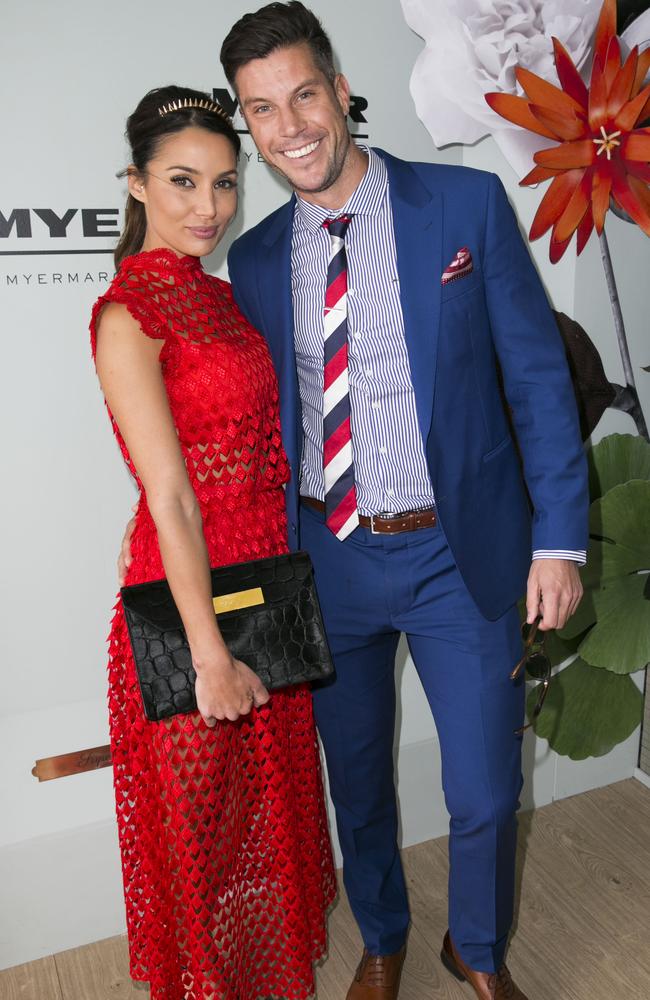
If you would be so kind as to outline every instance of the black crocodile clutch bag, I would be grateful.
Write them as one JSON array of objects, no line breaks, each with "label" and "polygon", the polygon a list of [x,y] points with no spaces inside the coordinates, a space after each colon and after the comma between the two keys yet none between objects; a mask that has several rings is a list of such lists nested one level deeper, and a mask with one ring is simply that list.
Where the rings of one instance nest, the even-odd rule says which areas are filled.
[{"label": "black crocodile clutch bag", "polygon": [[[306,552],[297,552],[218,568],[211,570],[213,600],[222,636],[232,655],[247,664],[270,690],[328,678],[334,670],[326,639],[309,556]],[[122,588],[121,595],[143,701],[146,718],[153,721],[196,710],[194,683],[196,677],[185,632],[167,581],[163,579]]]}]

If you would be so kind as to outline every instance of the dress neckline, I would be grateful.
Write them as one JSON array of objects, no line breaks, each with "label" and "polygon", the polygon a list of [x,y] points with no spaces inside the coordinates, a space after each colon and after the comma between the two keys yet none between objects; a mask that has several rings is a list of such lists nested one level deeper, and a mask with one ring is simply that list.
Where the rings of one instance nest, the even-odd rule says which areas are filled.
[{"label": "dress neckline", "polygon": [[189,255],[178,256],[174,251],[168,248],[160,247],[134,254],[124,258],[120,266],[120,270],[126,267],[133,267],[133,265],[150,267],[154,265],[159,268],[163,267],[169,272],[186,275],[203,272],[200,258]]}]

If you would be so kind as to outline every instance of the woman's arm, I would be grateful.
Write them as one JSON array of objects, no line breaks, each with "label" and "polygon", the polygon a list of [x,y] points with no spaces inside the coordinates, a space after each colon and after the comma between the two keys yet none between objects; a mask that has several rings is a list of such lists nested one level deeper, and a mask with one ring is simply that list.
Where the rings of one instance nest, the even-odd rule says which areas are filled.
[{"label": "woman's arm", "polygon": [[189,479],[170,410],[159,359],[163,341],[148,338],[124,305],[109,303],[98,321],[96,363],[100,382],[109,408],[119,428],[146,494],[148,506],[156,526],[165,573],[185,627],[197,676],[196,693],[198,708],[208,725],[216,725],[216,719],[234,719],[269,700],[269,695],[259,679],[246,665],[232,658],[220,634],[212,604],[209,563],[200,509]]}]

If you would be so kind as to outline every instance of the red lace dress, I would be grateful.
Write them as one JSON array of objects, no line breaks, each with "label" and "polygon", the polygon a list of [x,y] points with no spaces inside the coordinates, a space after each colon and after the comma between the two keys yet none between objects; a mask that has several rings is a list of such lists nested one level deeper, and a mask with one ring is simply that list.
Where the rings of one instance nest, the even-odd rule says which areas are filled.
[{"label": "red lace dress", "polygon": [[[153,724],[144,719],[122,607],[118,599],[109,639],[109,709],[118,826],[122,860],[132,978],[149,982],[151,1000],[303,1000],[313,994],[313,961],[325,953],[325,912],[336,893],[310,695],[305,687],[274,694],[268,704],[236,723],[220,722],[210,730],[197,712]],[[124,303],[148,336],[164,340],[160,357],[167,393],[190,479],[199,500],[211,565],[220,565],[286,552],[284,486],[289,474],[280,436],[277,383],[266,343],[238,312],[228,284],[205,274],[198,260],[155,249],[126,259],[106,294],[97,301],[90,326],[94,353],[97,315],[107,302]],[[127,584],[164,577],[155,527],[140,483],[140,493]],[[125,461],[138,481],[124,442],[113,424]]]}]

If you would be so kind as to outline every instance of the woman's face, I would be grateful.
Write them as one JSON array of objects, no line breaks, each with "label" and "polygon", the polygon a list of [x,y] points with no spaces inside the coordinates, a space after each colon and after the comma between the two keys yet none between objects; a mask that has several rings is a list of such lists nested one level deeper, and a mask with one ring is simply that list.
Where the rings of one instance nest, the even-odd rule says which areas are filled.
[{"label": "woman's face", "polygon": [[237,208],[237,168],[235,151],[227,137],[194,126],[163,138],[143,174],[132,173],[128,180],[130,194],[145,205],[147,228],[142,250],[166,247],[178,255],[203,256],[209,254],[221,239]]}]

